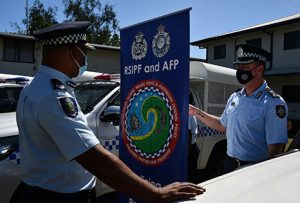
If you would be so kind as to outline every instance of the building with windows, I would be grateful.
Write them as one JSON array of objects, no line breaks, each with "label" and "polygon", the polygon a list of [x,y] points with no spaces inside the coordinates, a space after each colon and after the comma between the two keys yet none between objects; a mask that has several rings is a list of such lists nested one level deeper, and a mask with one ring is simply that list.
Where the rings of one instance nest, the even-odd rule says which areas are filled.
[{"label": "building with windows", "polygon": [[[36,41],[34,37],[22,35],[6,33],[0,33],[0,73],[13,74],[21,75],[34,76],[37,71],[42,59],[42,42]],[[107,46],[103,45],[93,44],[96,48],[96,50],[88,52],[88,63],[90,71],[110,73],[118,73],[120,66],[120,47],[115,47]]]},{"label": "building with windows", "polygon": [[40,58],[41,48],[41,44],[36,42],[34,38],[30,36],[19,35],[15,34],[4,33],[0,33],[0,72],[3,73],[14,74],[27,75],[31,76],[35,74],[37,67],[38,59]]},{"label": "building with windows", "polygon": [[[270,52],[272,56],[272,60],[267,65],[267,69],[265,73],[266,78],[270,87],[283,96],[289,107],[289,117],[294,120],[300,120],[300,40],[300,14],[294,15],[253,26],[228,33],[196,41],[191,43],[192,45],[197,46],[201,49],[206,49],[206,62],[209,63],[234,68],[233,62],[236,58],[235,49],[236,45],[245,43],[258,46]],[[295,122],[298,129],[300,128],[300,122]]]}]

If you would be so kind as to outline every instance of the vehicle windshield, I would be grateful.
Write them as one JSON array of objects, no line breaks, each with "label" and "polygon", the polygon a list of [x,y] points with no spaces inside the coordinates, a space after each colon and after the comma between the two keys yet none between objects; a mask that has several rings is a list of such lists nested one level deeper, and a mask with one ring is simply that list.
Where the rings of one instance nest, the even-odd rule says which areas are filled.
[{"label": "vehicle windshield", "polygon": [[0,113],[2,113],[15,112],[16,110],[17,104],[21,90],[24,89],[21,87],[7,87],[3,88],[0,88]]},{"label": "vehicle windshield", "polygon": [[95,82],[88,82],[78,83],[75,89],[75,92],[76,98],[80,106],[83,113],[86,114],[92,111],[95,105],[99,103],[103,98],[115,88],[119,85],[115,82],[97,82],[93,81]]}]

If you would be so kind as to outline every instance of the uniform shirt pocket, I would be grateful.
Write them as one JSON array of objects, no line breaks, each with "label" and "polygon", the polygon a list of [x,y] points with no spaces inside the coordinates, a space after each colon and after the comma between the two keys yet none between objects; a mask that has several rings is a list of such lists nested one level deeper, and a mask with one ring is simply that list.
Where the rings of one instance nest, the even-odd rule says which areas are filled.
[{"label": "uniform shirt pocket", "polygon": [[250,112],[249,111],[247,116],[248,120],[248,126],[255,129],[263,129],[264,124],[264,120],[263,113],[261,109],[256,109]]}]

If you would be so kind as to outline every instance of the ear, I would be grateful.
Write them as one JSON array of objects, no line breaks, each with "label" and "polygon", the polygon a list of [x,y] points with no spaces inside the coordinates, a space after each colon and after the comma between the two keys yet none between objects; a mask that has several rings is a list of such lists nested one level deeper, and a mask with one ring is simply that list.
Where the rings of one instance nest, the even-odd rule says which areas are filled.
[{"label": "ear", "polygon": [[257,68],[257,72],[260,73],[264,73],[264,67],[261,63]]}]

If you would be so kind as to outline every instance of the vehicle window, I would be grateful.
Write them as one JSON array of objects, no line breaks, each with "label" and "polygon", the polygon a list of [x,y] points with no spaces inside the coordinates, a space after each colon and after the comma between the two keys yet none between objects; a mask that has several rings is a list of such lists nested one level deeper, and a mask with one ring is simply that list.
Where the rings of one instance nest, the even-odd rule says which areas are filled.
[{"label": "vehicle window", "polygon": [[12,147],[17,148],[19,144],[19,136],[17,135],[15,136],[1,137],[0,140],[0,146],[14,146]]},{"label": "vehicle window", "polygon": [[117,87],[117,83],[81,83],[76,86],[75,91],[76,98],[80,106],[83,113],[86,114],[92,111],[95,105],[100,101],[110,92],[116,87]]},{"label": "vehicle window", "polygon": [[109,105],[112,106],[120,106],[120,91],[118,91],[112,100],[113,101],[110,101]]},{"label": "vehicle window", "polygon": [[204,99],[204,90],[205,84],[202,80],[201,82],[197,81],[190,81],[190,91],[192,94],[193,99],[189,98],[190,100],[190,102],[188,103],[192,104],[197,107],[201,109],[203,109]]},{"label": "vehicle window", "polygon": [[22,87],[7,87],[3,88],[0,88],[0,113],[5,113],[12,112],[16,111],[17,104]]},{"label": "vehicle window", "polygon": [[194,97],[190,89],[189,94],[189,104],[190,104],[194,106],[195,106],[195,102]]}]

